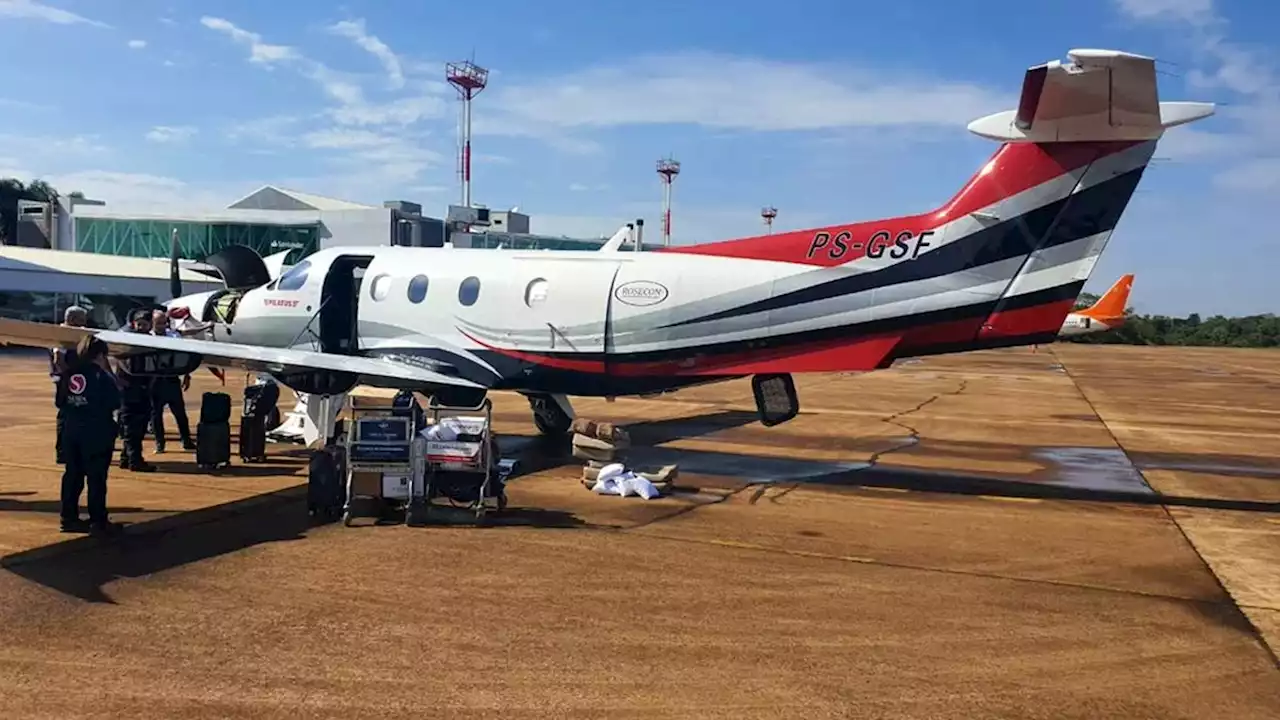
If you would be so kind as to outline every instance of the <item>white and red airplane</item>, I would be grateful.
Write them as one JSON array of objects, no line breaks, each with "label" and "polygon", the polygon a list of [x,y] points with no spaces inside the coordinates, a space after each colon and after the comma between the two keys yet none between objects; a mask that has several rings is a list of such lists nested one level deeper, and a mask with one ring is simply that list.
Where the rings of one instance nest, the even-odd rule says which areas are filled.
[{"label": "white and red airplane", "polygon": [[140,372],[186,374],[202,363],[269,373],[301,394],[340,395],[358,384],[423,391],[448,404],[473,404],[489,390],[510,389],[527,395],[543,433],[567,431],[573,413],[566,396],[650,395],[700,383],[751,376],[763,424],[783,422],[799,412],[791,373],[876,370],[907,357],[1053,342],[1129,202],[1165,129],[1212,116],[1210,103],[1159,102],[1153,59],[1112,50],[1073,50],[1067,62],[1054,61],[1026,70],[1019,107],[971,122],[971,132],[1002,143],[994,155],[947,203],[922,214],[653,251],[543,251],[354,247],[323,248],[279,275],[247,248],[224,249],[220,259],[227,290],[175,298],[167,304],[212,324],[206,340],[99,332],[0,319],[0,340],[45,347],[95,332]]},{"label": "white and red airplane", "polygon": [[1122,326],[1126,319],[1125,313],[1134,278],[1134,274],[1126,274],[1119,279],[1091,306],[1070,312],[1064,321],[1059,333],[1059,337],[1066,337],[1106,332]]}]

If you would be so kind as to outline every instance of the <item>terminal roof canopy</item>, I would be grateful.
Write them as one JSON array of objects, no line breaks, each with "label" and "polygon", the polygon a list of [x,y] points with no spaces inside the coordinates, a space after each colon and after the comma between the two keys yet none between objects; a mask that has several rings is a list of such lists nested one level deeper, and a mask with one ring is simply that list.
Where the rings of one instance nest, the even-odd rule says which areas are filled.
[{"label": "terminal roof canopy", "polygon": [[330,211],[376,209],[376,206],[358,203],[280,188],[270,185],[266,185],[245,197],[228,206],[228,209],[294,211]]},{"label": "terminal roof canopy", "polygon": [[[169,298],[169,265],[167,260],[8,246],[0,247],[0,292],[27,292],[81,294],[111,294]],[[224,286],[220,279],[182,268],[180,275],[184,288],[189,292],[216,290]]]}]

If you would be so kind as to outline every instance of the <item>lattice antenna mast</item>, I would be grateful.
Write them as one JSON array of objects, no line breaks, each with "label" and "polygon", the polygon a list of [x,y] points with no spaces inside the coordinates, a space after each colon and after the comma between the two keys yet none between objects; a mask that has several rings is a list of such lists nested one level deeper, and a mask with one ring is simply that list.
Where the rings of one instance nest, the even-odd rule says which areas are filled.
[{"label": "lattice antenna mast", "polygon": [[471,208],[471,164],[472,150],[471,146],[472,126],[472,101],[487,85],[488,70],[480,67],[469,61],[457,63],[447,63],[446,68],[446,79],[457,91],[463,105],[462,140],[460,171],[462,186],[462,206]]},{"label": "lattice antenna mast", "polygon": [[662,230],[664,247],[670,247],[671,229],[671,210],[672,188],[675,177],[680,173],[681,167],[680,163],[669,157],[658,161],[656,168],[662,180],[663,186],[663,219]]},{"label": "lattice antenna mast", "polygon": [[772,234],[772,229],[773,221],[777,215],[777,209],[771,206],[767,206],[761,209],[761,216],[767,228],[768,234]]}]

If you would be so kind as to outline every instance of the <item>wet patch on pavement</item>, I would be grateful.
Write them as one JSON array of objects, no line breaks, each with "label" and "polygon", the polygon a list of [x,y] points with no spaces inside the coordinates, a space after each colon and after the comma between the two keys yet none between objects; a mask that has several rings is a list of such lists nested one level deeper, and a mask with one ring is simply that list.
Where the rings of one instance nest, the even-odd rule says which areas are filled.
[{"label": "wet patch on pavement", "polygon": [[1055,447],[1032,450],[1031,456],[1047,465],[1046,470],[1033,476],[1045,483],[1083,489],[1140,493],[1154,493],[1138,469],[1134,467],[1123,450],[1115,448],[1079,447]]}]

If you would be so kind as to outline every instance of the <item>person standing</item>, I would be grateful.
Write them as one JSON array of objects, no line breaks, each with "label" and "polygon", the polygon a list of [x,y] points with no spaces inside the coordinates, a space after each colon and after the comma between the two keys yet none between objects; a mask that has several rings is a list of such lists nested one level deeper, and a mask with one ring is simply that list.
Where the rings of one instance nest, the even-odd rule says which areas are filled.
[{"label": "person standing", "polygon": [[[139,472],[152,472],[156,470],[155,466],[145,461],[142,451],[143,440],[152,414],[152,377],[134,375],[128,372],[126,363],[120,362],[117,368],[117,376],[120,380],[121,394],[120,424],[124,437],[124,447],[119,468]],[[150,314],[146,311],[139,311],[132,316],[130,324],[124,332],[148,334],[150,330]]]},{"label": "person standing", "polygon": [[[183,447],[186,451],[193,451],[197,448],[191,437],[189,422],[185,406],[184,394],[189,388],[191,380],[190,374],[181,378],[175,377],[157,377],[153,379],[151,424],[155,440],[155,452],[162,455],[165,451],[164,411],[166,407],[173,413]],[[169,316],[165,310],[155,310],[152,315],[151,334],[170,337],[181,337],[180,332],[170,327]]]},{"label": "person standing", "polygon": [[[59,346],[50,349],[50,377],[56,392],[62,375],[72,366],[77,363],[75,347],[67,348]],[[65,309],[63,327],[83,328],[87,325],[88,313],[86,309],[78,305],[74,305]],[[57,464],[64,464],[64,458],[62,448],[63,418],[59,413],[56,423],[55,456]]]},{"label": "person standing", "polygon": [[[121,527],[109,520],[106,506],[107,482],[116,435],[113,413],[121,406],[121,395],[108,361],[108,345],[98,338],[86,336],[78,343],[75,361],[59,379],[55,401],[59,419],[63,423],[64,465],[61,487],[61,528],[63,532],[88,532],[101,535],[115,534]],[[79,516],[79,500],[87,485],[88,523]]]}]

